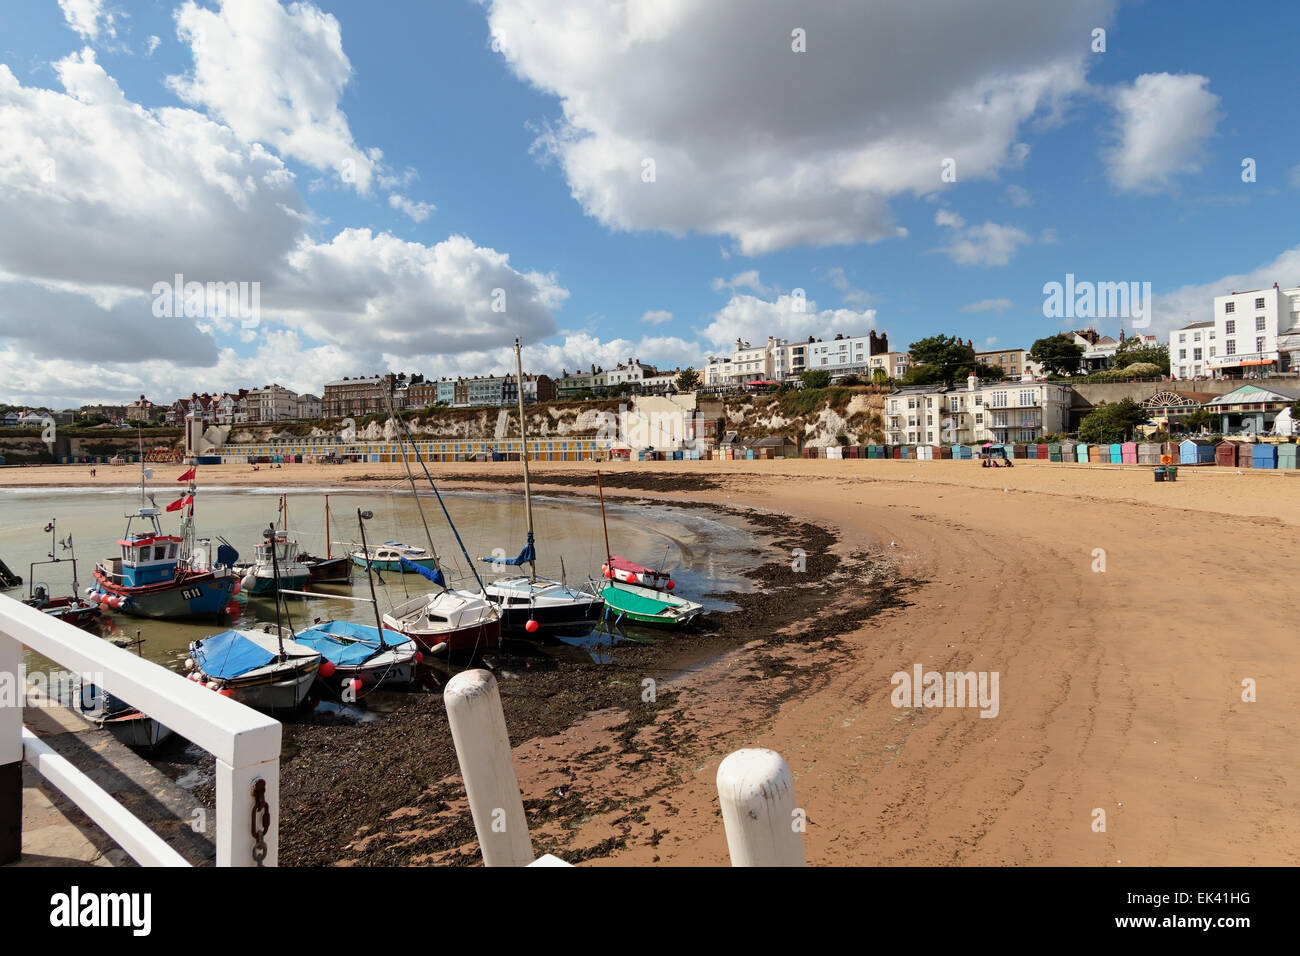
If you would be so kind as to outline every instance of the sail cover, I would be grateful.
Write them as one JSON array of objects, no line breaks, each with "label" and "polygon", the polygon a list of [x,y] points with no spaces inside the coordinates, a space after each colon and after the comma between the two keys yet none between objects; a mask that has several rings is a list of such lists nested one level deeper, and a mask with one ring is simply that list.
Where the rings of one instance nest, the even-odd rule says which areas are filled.
[{"label": "sail cover", "polygon": [[[295,641],[311,648],[336,665],[355,666],[365,663],[380,650],[376,627],[343,621],[331,621],[306,630],[296,635]],[[395,648],[411,643],[410,639],[385,627],[384,638],[387,648]]]},{"label": "sail cover", "polygon": [[229,630],[195,643],[194,658],[200,670],[209,677],[227,679],[235,678],[272,662],[276,655],[244,637],[235,630]]},{"label": "sail cover", "polygon": [[420,564],[410,561],[402,555],[399,559],[402,569],[407,572],[414,572],[422,576],[440,586],[445,587],[445,580],[440,569],[430,569]]},{"label": "sail cover", "polygon": [[514,566],[520,566],[526,563],[535,562],[536,556],[533,532],[528,532],[527,537],[527,542],[520,554],[514,559],[490,557],[482,557],[481,561],[489,563],[496,563]]}]

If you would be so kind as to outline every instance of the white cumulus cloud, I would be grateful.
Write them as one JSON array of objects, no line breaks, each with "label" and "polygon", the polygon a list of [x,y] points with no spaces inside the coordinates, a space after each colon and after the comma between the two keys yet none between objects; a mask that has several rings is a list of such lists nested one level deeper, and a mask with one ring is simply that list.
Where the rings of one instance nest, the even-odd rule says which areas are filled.
[{"label": "white cumulus cloud", "polygon": [[1120,190],[1151,192],[1169,188],[1177,175],[1198,172],[1201,168],[1206,141],[1212,136],[1221,117],[1219,108],[1220,98],[1208,90],[1208,78],[1200,75],[1159,73],[1140,75],[1132,84],[1118,88],[1111,96],[1117,113],[1116,143],[1105,152],[1109,178]]}]

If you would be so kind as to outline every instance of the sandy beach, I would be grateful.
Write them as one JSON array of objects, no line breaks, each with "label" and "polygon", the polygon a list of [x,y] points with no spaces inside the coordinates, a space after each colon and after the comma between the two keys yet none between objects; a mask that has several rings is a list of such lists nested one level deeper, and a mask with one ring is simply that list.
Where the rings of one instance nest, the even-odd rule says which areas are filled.
[{"label": "sandy beach", "polygon": [[[539,487],[593,495],[595,469],[611,476],[609,492],[756,509],[834,530],[838,556],[880,554],[894,566],[906,602],[830,639],[781,642],[759,632],[742,648],[660,685],[661,708],[631,734],[619,734],[633,705],[592,713],[561,733],[518,744],[515,760],[539,848],[595,864],[725,864],[727,856],[714,783],[718,762],[740,746],[770,746],[788,760],[808,822],[807,859],[821,865],[1283,865],[1300,863],[1295,760],[1300,694],[1288,681],[1300,670],[1300,650],[1285,594],[1300,552],[1300,473],[1182,467],[1177,483],[1155,484],[1148,469],[1025,462],[1010,470],[982,469],[977,462],[783,460],[761,462],[535,463]],[[999,712],[987,720],[975,709],[894,707],[890,675],[919,665],[926,671],[988,671],[1000,675]],[[204,466],[199,485],[387,487],[405,476],[400,465]],[[0,469],[0,487],[132,485],[139,473],[128,467],[45,466]],[[449,487],[514,481],[517,465],[498,463],[430,466]],[[824,617],[833,624],[841,601],[861,597],[877,581],[827,581]],[[391,814],[393,831],[434,825],[418,807]],[[546,803],[578,800],[588,811],[547,822]],[[1255,681],[1257,700],[1242,701],[1245,680]],[[1097,808],[1105,811],[1105,832],[1094,830]],[[454,800],[443,814],[464,812]]]}]

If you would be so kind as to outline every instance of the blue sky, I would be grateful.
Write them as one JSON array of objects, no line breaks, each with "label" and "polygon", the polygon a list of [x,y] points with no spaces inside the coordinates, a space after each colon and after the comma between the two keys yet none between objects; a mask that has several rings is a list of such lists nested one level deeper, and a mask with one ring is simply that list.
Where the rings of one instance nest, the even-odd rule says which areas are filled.
[{"label": "blue sky", "polygon": [[[0,198],[9,238],[0,238],[0,401],[61,406],[279,383],[318,393],[324,380],[394,368],[439,375],[504,370],[515,334],[524,336],[527,366],[545,372],[636,357],[670,367],[696,365],[734,339],[886,330],[895,349],[933,333],[957,334],[987,348],[1025,346],[1060,327],[1042,314],[1044,283],[1065,279],[1151,282],[1156,298],[1153,333],[1208,317],[1212,295],[1262,284],[1300,285],[1296,230],[1300,169],[1291,80],[1273,40],[1300,31],[1300,4],[1254,4],[1251,17],[1226,17],[1207,4],[1081,0],[1064,13],[1027,0],[812,5],[772,0],[658,3],[537,0],[280,4],[270,0],[194,3],[51,0],[0,7]],[[179,272],[199,281],[260,281],[263,307],[254,329],[218,316],[155,316],[150,286]],[[802,288],[815,307],[794,313],[791,290]],[[499,287],[511,303],[503,316],[487,305]],[[942,182],[940,162],[955,156],[956,182]],[[1243,158],[1256,161],[1256,182],[1242,182]],[[1092,52],[1093,28],[1105,29],[1105,52]],[[642,181],[643,157],[656,160],[655,181]],[[793,28],[806,30],[804,52],[791,50]],[[1094,323],[1115,335],[1122,320]]]}]

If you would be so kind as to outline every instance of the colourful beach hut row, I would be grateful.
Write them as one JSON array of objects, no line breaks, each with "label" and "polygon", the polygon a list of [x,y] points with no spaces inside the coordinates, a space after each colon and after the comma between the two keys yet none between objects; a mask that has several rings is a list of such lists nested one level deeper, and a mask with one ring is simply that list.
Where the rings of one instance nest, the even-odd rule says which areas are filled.
[{"label": "colourful beach hut row", "polygon": [[1216,465],[1222,467],[1300,470],[1300,445],[1235,442],[1226,440],[1215,443],[1201,439],[1187,439],[1181,442],[1130,442],[1099,444],[1070,441],[1043,443],[968,445],[869,445],[803,449],[802,456],[810,458],[879,459],[910,460],[968,460],[977,457],[985,448],[1001,448],[1008,458],[1077,463],[1160,466],[1166,457],[1178,465]]}]

